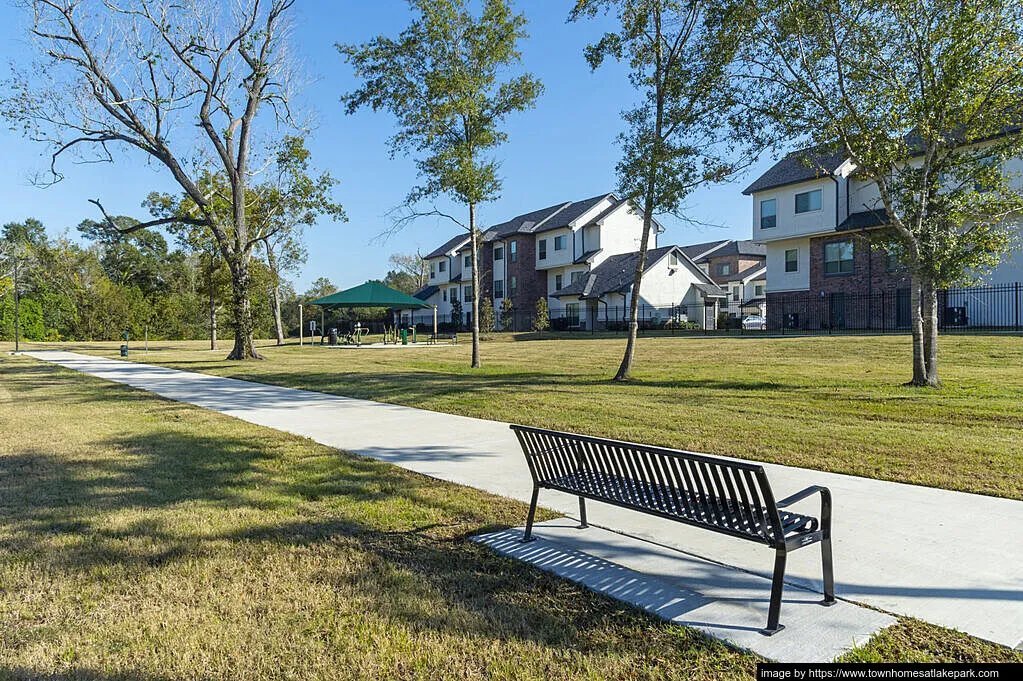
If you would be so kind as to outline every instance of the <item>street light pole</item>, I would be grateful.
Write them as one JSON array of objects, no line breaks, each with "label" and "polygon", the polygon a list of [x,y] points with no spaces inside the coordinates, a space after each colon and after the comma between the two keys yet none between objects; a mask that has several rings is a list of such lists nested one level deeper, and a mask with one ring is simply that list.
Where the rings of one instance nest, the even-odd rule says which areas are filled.
[{"label": "street light pole", "polygon": [[300,336],[300,348],[303,344],[303,336],[304,332],[303,328],[304,324],[303,313],[303,305],[299,303],[300,322],[299,326]]}]

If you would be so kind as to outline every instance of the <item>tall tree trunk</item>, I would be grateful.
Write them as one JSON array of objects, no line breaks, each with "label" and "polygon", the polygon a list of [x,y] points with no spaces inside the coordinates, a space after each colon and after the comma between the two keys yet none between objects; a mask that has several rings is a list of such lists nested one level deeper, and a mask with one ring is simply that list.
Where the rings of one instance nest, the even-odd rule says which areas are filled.
[{"label": "tall tree trunk", "polygon": [[15,352],[20,352],[20,280],[19,263],[15,258],[14,267],[14,292],[15,314]]},{"label": "tall tree trunk", "polygon": [[281,314],[281,305],[279,281],[280,281],[275,254],[269,241],[264,241],[264,245],[267,253],[267,261],[270,271],[272,279],[271,290],[270,289],[272,312],[275,328],[277,345],[281,347],[285,343]]},{"label": "tall tree trunk", "polygon": [[479,316],[480,290],[480,275],[478,247],[478,237],[475,224],[475,204],[469,203],[469,219],[472,272],[472,284],[473,298],[471,307],[472,313],[472,355],[471,368],[481,368],[480,349]]},{"label": "tall tree trunk", "polygon": [[910,302],[911,312],[911,323],[913,350],[913,374],[909,385],[918,386],[927,386],[927,373],[925,357],[923,318],[922,309],[921,282],[919,278],[913,277],[911,281],[911,298]]},{"label": "tall tree trunk", "polygon": [[923,301],[923,347],[926,385],[933,387],[940,387],[937,366],[938,311],[937,290],[932,281],[926,280],[922,288],[921,294]]},{"label": "tall tree trunk", "polygon": [[253,340],[253,326],[249,293],[250,279],[247,254],[243,253],[237,253],[232,260],[230,267],[232,274],[232,295],[235,339],[233,348],[227,359],[232,360],[255,359],[264,359],[256,351]]},{"label": "tall tree trunk", "polygon": [[217,309],[215,291],[214,275],[215,271],[215,254],[211,252],[210,259],[210,264],[208,272],[209,317],[210,331],[210,350],[215,352],[218,348],[217,345]]},{"label": "tall tree trunk", "polygon": [[623,359],[614,380],[619,382],[628,380],[632,369],[638,332],[638,315],[641,285],[646,263],[650,232],[652,228],[653,198],[653,182],[651,181],[648,187],[647,195],[644,201],[643,231],[641,240],[639,256],[630,297],[630,313],[627,345]]}]

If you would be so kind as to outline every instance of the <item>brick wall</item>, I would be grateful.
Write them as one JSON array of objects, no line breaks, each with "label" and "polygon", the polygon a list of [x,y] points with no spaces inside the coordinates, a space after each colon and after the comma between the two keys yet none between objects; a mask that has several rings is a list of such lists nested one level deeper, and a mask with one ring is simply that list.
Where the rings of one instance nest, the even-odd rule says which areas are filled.
[{"label": "brick wall", "polygon": [[[707,263],[709,267],[708,271],[712,280],[719,285],[723,285],[736,279],[735,275],[740,272],[756,264],[761,264],[766,262],[766,257],[758,258],[753,258],[749,256],[732,255],[730,256],[712,257],[708,259]],[[719,269],[722,264],[728,264],[731,272],[727,275],[719,275]]]}]

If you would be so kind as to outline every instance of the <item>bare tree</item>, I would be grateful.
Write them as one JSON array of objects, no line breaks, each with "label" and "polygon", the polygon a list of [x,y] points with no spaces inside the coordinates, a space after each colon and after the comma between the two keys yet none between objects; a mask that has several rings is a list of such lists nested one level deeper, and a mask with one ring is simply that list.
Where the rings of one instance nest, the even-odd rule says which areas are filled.
[{"label": "bare tree", "polygon": [[397,253],[393,254],[389,257],[389,261],[396,271],[406,274],[414,280],[417,290],[423,287],[427,284],[429,276],[429,269],[427,261],[418,249],[415,253],[405,254]]},{"label": "bare tree", "polygon": [[[53,149],[48,183],[59,181],[58,161],[71,154],[83,162],[112,161],[115,148],[132,151],[165,168],[195,206],[190,215],[169,215],[133,225],[132,231],[163,225],[190,224],[211,232],[231,274],[235,341],[229,359],[260,358],[253,345],[249,266],[252,250],[260,240],[249,227],[246,200],[246,186],[267,161],[254,134],[259,128],[269,131],[298,127],[291,106],[296,77],[287,48],[289,29],[287,15],[296,0],[39,0],[18,0],[32,20],[30,31],[42,62],[15,69],[9,95],[0,100],[4,115],[33,139]],[[202,189],[201,177],[222,173],[230,185],[229,211],[218,210],[217,200]],[[98,199],[93,200],[111,230],[119,230]]]}]

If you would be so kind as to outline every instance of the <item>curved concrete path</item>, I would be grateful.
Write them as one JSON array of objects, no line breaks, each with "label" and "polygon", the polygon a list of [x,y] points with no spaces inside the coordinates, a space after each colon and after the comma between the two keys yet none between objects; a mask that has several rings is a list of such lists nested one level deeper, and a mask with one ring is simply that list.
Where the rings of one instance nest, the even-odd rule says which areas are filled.
[{"label": "curved concrete path", "polygon": [[[782,497],[815,483],[830,487],[835,498],[835,566],[838,597],[960,630],[1011,647],[1023,647],[1023,501],[981,496],[764,463],[776,494]],[[55,364],[312,439],[323,444],[383,460],[414,471],[526,501],[531,493],[530,479],[516,441],[507,424],[163,368],[60,351],[25,353]],[[592,503],[588,509],[590,523],[763,576],[770,575],[773,554],[756,546],[610,506]],[[791,584],[820,590],[820,552],[810,549],[790,555],[788,573]],[[540,495],[541,504],[572,517],[578,509],[574,498],[551,492]],[[628,551],[604,541],[599,556],[605,560],[625,564]],[[805,509],[816,513],[811,500]]]}]

